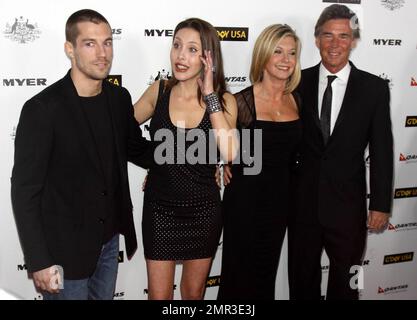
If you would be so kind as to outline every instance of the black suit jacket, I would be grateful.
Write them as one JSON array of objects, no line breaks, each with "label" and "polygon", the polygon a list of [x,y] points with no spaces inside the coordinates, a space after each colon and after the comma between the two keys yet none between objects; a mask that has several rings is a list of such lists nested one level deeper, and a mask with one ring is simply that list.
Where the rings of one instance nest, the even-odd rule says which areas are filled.
[{"label": "black suit jacket", "polygon": [[300,153],[300,164],[297,189],[296,218],[299,222],[315,223],[319,221],[323,225],[349,228],[364,227],[367,215],[366,204],[366,176],[364,152],[369,142],[370,168],[370,202],[369,209],[390,213],[392,196],[393,146],[389,106],[390,99],[389,90],[387,82],[372,74],[359,70],[351,63],[351,70],[343,102],[335,126],[326,146],[324,144],[319,122],[318,106],[319,65],[303,70],[301,82],[298,89],[303,101],[301,116],[303,123],[303,140]]},{"label": "black suit jacket", "polygon": [[[69,72],[66,76],[27,101],[23,107],[16,133],[15,144],[15,159],[11,181],[12,187],[11,194],[16,223],[25,259],[29,272],[37,271],[55,264],[60,265],[64,268],[64,276],[68,279],[79,279],[88,277],[93,273],[102,247],[107,193],[104,175],[98,153],[90,127]],[[121,182],[120,187],[121,205],[119,209],[120,231],[125,237],[127,255],[131,256],[137,247],[127,173],[127,159],[147,168],[150,162],[150,152],[149,145],[143,137],[140,128],[134,118],[131,98],[127,90],[103,80],[102,88],[107,98],[110,112]]]}]

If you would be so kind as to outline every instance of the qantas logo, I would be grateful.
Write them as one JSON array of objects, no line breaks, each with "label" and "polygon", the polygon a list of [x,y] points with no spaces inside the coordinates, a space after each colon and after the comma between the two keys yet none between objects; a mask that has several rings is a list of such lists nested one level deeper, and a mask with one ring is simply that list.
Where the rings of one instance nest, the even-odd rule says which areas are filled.
[{"label": "qantas logo", "polygon": [[400,154],[399,161],[402,162],[416,162],[417,160],[417,155],[413,154],[405,155],[401,153]]},{"label": "qantas logo", "polygon": [[405,291],[407,290],[408,286],[407,284],[403,284],[403,285],[388,287],[384,288],[378,287],[378,294],[388,294]]},{"label": "qantas logo", "polygon": [[394,224],[389,223],[388,226],[388,230],[391,231],[396,231],[394,232],[402,231],[413,230],[417,229],[417,222],[411,222],[407,223],[401,223],[393,225]]}]

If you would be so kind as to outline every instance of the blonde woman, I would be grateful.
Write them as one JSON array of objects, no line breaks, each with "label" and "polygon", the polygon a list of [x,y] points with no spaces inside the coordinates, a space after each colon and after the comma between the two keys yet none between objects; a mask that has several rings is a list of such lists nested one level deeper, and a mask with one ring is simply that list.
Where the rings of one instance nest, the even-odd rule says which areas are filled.
[{"label": "blonde woman", "polygon": [[[293,93],[300,80],[300,41],[294,31],[287,25],[275,24],[264,29],[256,41],[253,52],[250,74],[250,78],[253,85],[236,94],[238,113],[237,127],[241,132],[241,159],[250,154],[255,161],[261,161],[260,174],[248,175],[247,164],[243,163],[225,167],[224,178],[225,188],[223,200],[224,225],[222,267],[218,299],[275,299],[275,281],[282,243],[286,230],[290,201],[290,168],[294,153],[301,137],[301,123],[298,110],[299,106],[297,98]],[[244,129],[250,131],[251,136],[250,143],[244,140],[247,135],[243,134]],[[262,133],[261,138],[255,134],[255,129],[260,129]],[[252,145],[261,143],[260,152]]]}]

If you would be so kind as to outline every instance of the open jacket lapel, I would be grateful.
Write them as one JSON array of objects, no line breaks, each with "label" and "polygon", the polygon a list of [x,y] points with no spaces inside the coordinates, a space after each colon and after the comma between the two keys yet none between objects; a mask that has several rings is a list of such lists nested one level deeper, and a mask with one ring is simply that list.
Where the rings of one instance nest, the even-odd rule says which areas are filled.
[{"label": "open jacket lapel", "polygon": [[[120,112],[114,108],[122,107],[119,100],[117,100],[113,92],[110,88],[111,84],[106,81],[103,81],[103,89],[106,95],[107,101],[107,106],[109,110],[113,132],[114,140],[116,151],[118,167],[123,169],[122,163],[127,160],[119,158],[123,153],[123,149],[120,143],[121,141],[121,133],[120,131],[123,126],[120,117]],[[121,170],[122,177],[126,176],[125,175],[125,171]]]},{"label": "open jacket lapel", "polygon": [[314,122],[316,125],[321,135],[321,129],[320,118],[318,112],[318,98],[319,78],[319,65],[317,65],[314,70],[312,74],[313,79],[308,83],[314,83],[315,85],[309,87],[309,97],[309,101],[313,101],[312,110],[312,114]]},{"label": "open jacket lapel", "polygon": [[309,118],[309,123],[313,123],[318,131],[319,136],[322,137],[321,127],[319,118],[318,109],[318,97],[319,75],[319,65],[314,66],[308,73],[303,73],[302,78],[303,76],[302,83],[302,91],[301,95],[304,101],[310,102],[303,108],[306,108],[304,115]]},{"label": "open jacket lapel", "polygon": [[349,106],[351,106],[355,103],[355,99],[358,97],[357,88],[356,84],[359,83],[356,81],[358,76],[356,67],[350,62],[351,66],[351,70],[342,104],[334,127],[331,135],[329,138],[328,144],[330,144],[332,140],[336,137],[341,124],[346,115],[349,111]]}]

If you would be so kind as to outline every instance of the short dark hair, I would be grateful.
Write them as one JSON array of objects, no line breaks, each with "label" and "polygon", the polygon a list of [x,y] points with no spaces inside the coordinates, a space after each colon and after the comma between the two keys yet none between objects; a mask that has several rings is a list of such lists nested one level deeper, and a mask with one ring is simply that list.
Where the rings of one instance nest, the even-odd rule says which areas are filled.
[{"label": "short dark hair", "polygon": [[109,23],[105,17],[96,11],[89,9],[83,9],[73,13],[68,19],[66,23],[65,31],[66,41],[71,42],[75,47],[76,43],[76,39],[79,34],[79,30],[78,29],[77,24],[81,22],[92,22],[96,24],[102,23],[106,23],[110,27]]},{"label": "short dark hair", "polygon": [[314,36],[317,37],[320,35],[323,25],[328,21],[334,19],[347,19],[351,21],[351,26],[353,33],[353,37],[356,39],[360,38],[359,20],[356,14],[350,9],[346,5],[334,4],[325,8],[321,14],[315,26]]}]

